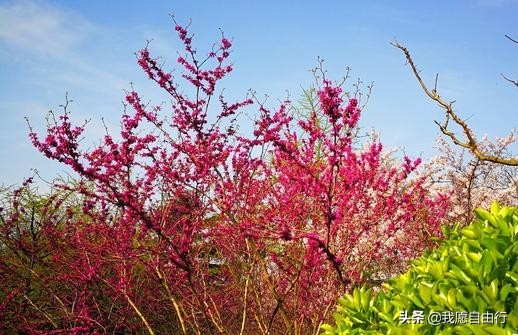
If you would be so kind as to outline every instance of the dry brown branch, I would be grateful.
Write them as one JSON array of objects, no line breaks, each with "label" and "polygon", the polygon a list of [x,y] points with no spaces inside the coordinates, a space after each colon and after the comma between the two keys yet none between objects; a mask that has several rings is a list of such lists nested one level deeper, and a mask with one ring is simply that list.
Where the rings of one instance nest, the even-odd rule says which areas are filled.
[{"label": "dry brown branch", "polygon": [[[511,166],[518,166],[518,159],[507,158],[489,153],[483,152],[472,130],[466,122],[457,115],[453,108],[453,103],[456,101],[447,102],[438,94],[437,87],[437,76],[433,89],[429,89],[427,85],[424,82],[407,48],[403,46],[396,41],[390,43],[403,52],[407,61],[411,68],[413,73],[421,87],[428,97],[437,103],[445,112],[445,119],[443,123],[435,122],[439,127],[442,133],[451,139],[455,144],[468,150],[476,157],[481,160]],[[461,139],[457,134],[448,128],[450,120],[453,120],[461,128],[465,138]]]},{"label": "dry brown branch", "polygon": [[[518,87],[518,80],[514,80],[508,77],[502,73],[501,72],[502,77],[507,81]],[[507,35],[505,35],[506,38],[513,42],[518,44],[518,40],[516,40]]]},{"label": "dry brown branch", "polygon": [[503,74],[501,74],[504,79],[509,82],[513,84],[518,87],[518,80],[513,80],[507,77],[502,73]]},{"label": "dry brown branch", "polygon": [[516,40],[507,35],[505,35],[506,38],[513,42],[518,44],[518,40]]}]

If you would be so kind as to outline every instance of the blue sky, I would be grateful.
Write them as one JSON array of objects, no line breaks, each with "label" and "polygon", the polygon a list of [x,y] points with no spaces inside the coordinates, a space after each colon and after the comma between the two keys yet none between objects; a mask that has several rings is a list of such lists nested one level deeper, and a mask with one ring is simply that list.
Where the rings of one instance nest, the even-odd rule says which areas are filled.
[{"label": "blue sky", "polygon": [[206,51],[220,35],[219,27],[233,40],[232,62],[236,71],[221,84],[227,96],[235,98],[244,97],[248,89],[254,89],[258,95],[268,94],[272,103],[284,97],[287,89],[294,98],[314,80],[308,70],[317,65],[317,56],[324,58],[329,78],[339,79],[347,66],[352,67],[351,75],[367,83],[374,82],[374,90],[361,122],[363,130],[376,129],[386,147],[402,147],[406,154],[428,158],[434,154],[433,146],[439,133],[432,121],[441,119],[440,110],[427,100],[412,76],[401,53],[389,44],[395,38],[410,49],[425,79],[432,84],[435,73],[439,73],[439,90],[446,99],[455,100],[458,113],[468,119],[478,135],[505,136],[511,128],[518,126],[518,90],[500,77],[502,72],[514,78],[518,77],[518,46],[505,39],[504,33],[518,38],[518,0],[380,1],[162,1],[0,1],[0,154],[3,159],[0,169],[0,184],[16,184],[31,174],[31,168],[38,169],[45,178],[50,179],[65,171],[59,164],[48,161],[30,145],[24,116],[28,116],[35,129],[43,130],[47,110],[58,110],[67,92],[74,101],[70,109],[75,120],[91,119],[85,146],[92,146],[103,133],[100,119],[104,118],[110,129],[115,129],[122,111],[121,102],[130,82],[148,99],[157,104],[168,99],[145,76],[137,66],[134,53],[145,45],[147,39],[153,39],[150,50],[173,66],[180,47],[168,13],[174,13],[179,21],[185,23],[191,18],[196,47]]}]

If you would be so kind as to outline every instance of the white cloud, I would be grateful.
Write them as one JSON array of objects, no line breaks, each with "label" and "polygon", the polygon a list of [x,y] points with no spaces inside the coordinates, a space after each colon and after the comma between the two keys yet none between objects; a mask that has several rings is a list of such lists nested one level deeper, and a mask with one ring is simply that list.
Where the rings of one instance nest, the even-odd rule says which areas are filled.
[{"label": "white cloud", "polygon": [[77,14],[70,11],[60,10],[45,4],[26,1],[15,1],[0,5],[0,39],[5,43],[12,46],[35,52],[42,55],[47,56],[61,57],[67,53],[90,33],[95,30],[94,26]]},{"label": "white cloud", "polygon": [[[22,73],[21,77],[30,77],[30,81],[22,80],[17,76],[10,76],[9,80],[12,87],[16,87],[22,92],[41,90],[46,94],[55,96],[57,101],[61,101],[66,91],[77,97],[105,100],[112,98],[118,103],[122,95],[122,89],[127,88],[129,80],[122,79],[120,66],[104,59],[100,62],[95,56],[95,50],[104,49],[110,52],[112,32],[90,21],[77,12],[41,2],[26,0],[20,0],[0,4],[0,50],[3,62],[10,63],[10,71]],[[20,97],[10,96],[6,100],[20,99]]]}]

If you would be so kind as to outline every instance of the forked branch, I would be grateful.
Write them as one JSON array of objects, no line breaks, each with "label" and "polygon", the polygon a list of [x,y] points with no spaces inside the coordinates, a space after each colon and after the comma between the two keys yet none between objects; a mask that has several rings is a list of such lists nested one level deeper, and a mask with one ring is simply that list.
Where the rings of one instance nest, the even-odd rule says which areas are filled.
[{"label": "forked branch", "polygon": [[[468,150],[476,157],[481,160],[511,166],[518,166],[518,159],[514,158],[507,158],[489,153],[483,152],[472,130],[466,122],[457,115],[453,108],[453,103],[456,101],[447,102],[440,96],[437,90],[437,76],[435,80],[434,88],[430,89],[424,82],[414,62],[408,49],[396,41],[390,43],[403,52],[410,67],[419,84],[428,97],[437,103],[445,112],[445,119],[443,123],[435,122],[439,127],[442,133],[451,139],[455,144]],[[465,138],[458,137],[460,136],[448,128],[450,119],[453,120],[461,128]]]},{"label": "forked branch", "polygon": [[[518,87],[518,80],[514,80],[508,77],[502,73],[502,77],[507,81]],[[518,40],[514,39],[507,35],[505,35],[506,38],[512,42],[518,44]]]}]

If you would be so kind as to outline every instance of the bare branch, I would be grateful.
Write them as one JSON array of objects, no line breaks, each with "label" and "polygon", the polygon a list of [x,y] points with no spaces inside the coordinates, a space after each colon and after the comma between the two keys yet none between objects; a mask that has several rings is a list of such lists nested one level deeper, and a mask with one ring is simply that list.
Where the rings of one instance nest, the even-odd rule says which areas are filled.
[{"label": "bare branch", "polygon": [[[467,149],[476,157],[481,160],[511,166],[518,166],[518,159],[507,158],[483,152],[482,151],[472,130],[466,122],[457,115],[453,108],[454,101],[450,102],[446,102],[438,93],[437,88],[437,75],[433,91],[429,89],[424,82],[407,48],[403,46],[396,41],[395,41],[390,44],[399,49],[403,52],[410,67],[419,84],[428,97],[439,105],[445,112],[445,122],[441,124],[436,122],[442,133],[448,137],[457,145]],[[448,129],[448,122],[451,118],[462,130],[465,138],[461,139],[456,133]]]},{"label": "bare branch", "polygon": [[513,42],[518,44],[518,40],[516,40],[507,35],[505,35],[506,38]]},{"label": "bare branch", "polygon": [[518,80],[513,80],[507,77],[502,73],[501,72],[502,77],[507,81],[513,84],[518,87]]},{"label": "bare branch", "polygon": [[[502,73],[501,72],[502,77],[507,81],[518,87],[518,80],[513,80],[509,78]],[[518,44],[518,40],[516,40],[507,35],[505,35],[506,38],[513,42]]]},{"label": "bare branch", "polygon": [[[512,79],[507,77],[502,73],[501,72],[502,77],[509,82],[517,87],[518,87],[518,80],[512,80]],[[513,38],[512,38],[508,35],[503,35],[510,41],[518,44],[518,41]]]}]

